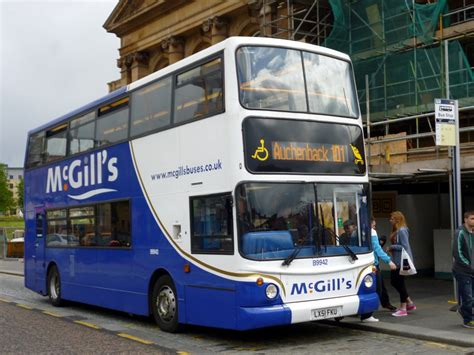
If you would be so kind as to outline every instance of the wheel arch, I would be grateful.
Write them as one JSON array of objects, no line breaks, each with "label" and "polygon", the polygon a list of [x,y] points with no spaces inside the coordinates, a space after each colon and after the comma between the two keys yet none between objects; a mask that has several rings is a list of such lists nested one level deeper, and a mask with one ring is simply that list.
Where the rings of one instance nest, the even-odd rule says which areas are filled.
[{"label": "wheel arch", "polygon": [[56,268],[57,272],[58,272],[59,276],[61,276],[58,265],[57,264],[55,261],[50,261],[48,264],[46,271],[45,280],[45,285],[46,295],[49,295],[49,286],[48,284],[49,274],[51,270],[51,269]]},{"label": "wheel arch", "polygon": [[169,276],[175,285],[175,289],[176,288],[176,284],[170,272],[163,268],[158,268],[160,269],[155,270],[152,275],[149,282],[148,289],[148,314],[152,316],[152,303],[153,289],[154,285],[158,279],[162,276]]}]

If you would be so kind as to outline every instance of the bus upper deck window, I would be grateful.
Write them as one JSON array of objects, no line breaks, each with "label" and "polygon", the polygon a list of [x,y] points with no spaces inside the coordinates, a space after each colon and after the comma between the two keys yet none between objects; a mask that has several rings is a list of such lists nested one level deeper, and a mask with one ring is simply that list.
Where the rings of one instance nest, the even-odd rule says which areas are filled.
[{"label": "bus upper deck window", "polygon": [[44,140],[45,136],[44,132],[40,132],[30,136],[28,144],[28,152],[27,156],[26,167],[29,168],[37,166],[41,164],[42,160],[42,152],[44,144]]},{"label": "bus upper deck window", "polygon": [[220,57],[180,74],[176,78],[176,88],[174,93],[175,97],[174,117],[175,123],[183,122],[192,119],[197,119],[221,112],[223,109],[223,88],[222,61]]},{"label": "bus upper deck window", "polygon": [[46,136],[45,157],[46,162],[54,161],[62,158],[66,156],[67,138],[67,123],[58,126],[46,132]]},{"label": "bus upper deck window", "polygon": [[145,87],[132,94],[133,105],[131,107],[131,120],[130,135],[133,137],[141,135],[145,133],[154,131],[158,129],[163,128],[169,125],[171,120],[171,77],[168,77]]},{"label": "bus upper deck window", "polygon": [[99,146],[105,145],[121,141],[127,138],[128,132],[128,124],[129,108],[128,106],[129,98],[123,98],[99,108],[98,114],[99,116],[96,123],[96,144]]},{"label": "bus upper deck window", "polygon": [[70,155],[86,151],[90,149],[94,148],[95,144],[94,133],[95,135],[95,112],[90,112],[71,121],[70,125],[69,138],[69,153]]}]

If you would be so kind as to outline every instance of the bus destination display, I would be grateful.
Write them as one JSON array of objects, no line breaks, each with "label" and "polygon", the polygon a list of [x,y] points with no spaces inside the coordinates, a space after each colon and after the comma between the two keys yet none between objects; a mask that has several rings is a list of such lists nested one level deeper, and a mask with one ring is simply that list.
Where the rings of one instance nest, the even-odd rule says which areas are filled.
[{"label": "bus destination display", "polygon": [[297,121],[285,119],[249,118],[243,122],[244,130],[245,152],[247,170],[254,173],[273,173],[278,172],[310,174],[339,174],[360,175],[366,172],[362,135],[362,131],[358,126],[350,125],[343,126],[334,124],[311,121]]}]

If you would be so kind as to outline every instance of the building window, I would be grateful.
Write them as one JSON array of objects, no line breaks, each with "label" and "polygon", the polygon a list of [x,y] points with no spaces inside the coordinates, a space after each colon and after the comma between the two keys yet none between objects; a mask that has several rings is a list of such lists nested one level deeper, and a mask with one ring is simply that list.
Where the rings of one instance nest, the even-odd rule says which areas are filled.
[{"label": "building window", "polygon": [[233,243],[232,203],[232,197],[230,193],[229,194],[215,195],[196,197],[191,198],[190,204],[191,206],[191,252],[199,254],[233,254],[234,250]]}]

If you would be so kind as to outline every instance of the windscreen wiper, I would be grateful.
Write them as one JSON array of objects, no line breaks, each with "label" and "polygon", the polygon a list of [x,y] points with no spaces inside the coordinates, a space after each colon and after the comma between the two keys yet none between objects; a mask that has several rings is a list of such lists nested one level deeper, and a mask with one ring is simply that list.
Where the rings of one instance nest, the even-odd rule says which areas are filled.
[{"label": "windscreen wiper", "polygon": [[301,244],[296,246],[292,253],[283,261],[282,266],[289,266],[291,262],[295,259],[303,247],[304,245],[304,238]]},{"label": "windscreen wiper", "polygon": [[295,259],[301,250],[304,246],[308,235],[312,235],[316,226],[309,231],[309,233],[305,234],[301,240],[300,244],[296,246],[292,253],[283,261],[282,266],[289,266],[291,262]]},{"label": "windscreen wiper", "polygon": [[346,251],[350,256],[353,261],[358,260],[358,258],[356,254],[353,251],[347,244],[343,242],[341,244],[341,242],[338,236],[336,236],[336,239],[339,243]]},{"label": "windscreen wiper", "polygon": [[339,242],[339,245],[343,247],[345,250],[350,256],[353,261],[358,260],[358,258],[356,254],[353,251],[345,242],[340,240],[340,238],[330,229],[323,226],[324,230],[328,232],[333,235],[334,239],[338,242]]}]

